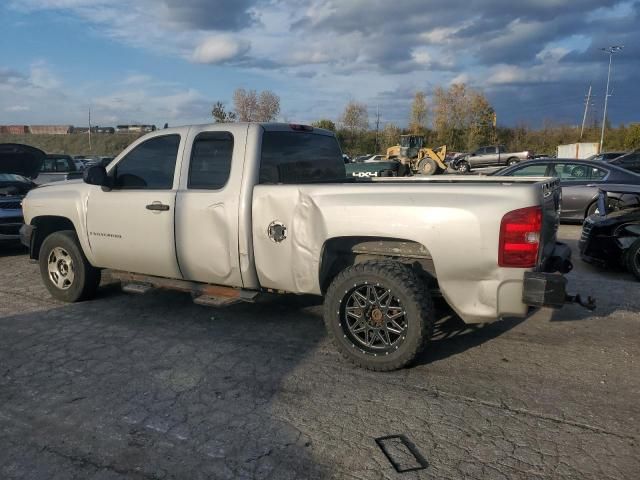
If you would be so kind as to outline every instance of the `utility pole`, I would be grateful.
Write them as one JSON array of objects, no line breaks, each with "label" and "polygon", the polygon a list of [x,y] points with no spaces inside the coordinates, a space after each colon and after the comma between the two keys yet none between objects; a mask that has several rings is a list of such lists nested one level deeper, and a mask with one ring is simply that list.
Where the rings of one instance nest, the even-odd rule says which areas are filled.
[{"label": "utility pole", "polygon": [[610,91],[609,89],[613,54],[621,51],[625,47],[621,45],[616,45],[605,48],[601,48],[601,50],[609,54],[609,63],[605,97],[602,126],[600,144],[600,153],[603,149],[604,136],[606,125],[607,108],[608,104],[608,98],[610,95]]},{"label": "utility pole", "polygon": [[378,153],[379,137],[379,126],[380,120],[379,105],[376,105],[376,125],[375,146],[375,150],[376,154]]},{"label": "utility pole", "polygon": [[90,106],[88,112],[88,116],[89,132],[88,130],[89,138],[89,152],[93,151],[92,150],[91,135],[91,111]]},{"label": "utility pole", "polygon": [[589,107],[591,102],[591,97],[592,87],[590,84],[589,88],[588,93],[586,98],[585,107],[582,123],[580,136],[580,140],[582,140],[586,121]]}]

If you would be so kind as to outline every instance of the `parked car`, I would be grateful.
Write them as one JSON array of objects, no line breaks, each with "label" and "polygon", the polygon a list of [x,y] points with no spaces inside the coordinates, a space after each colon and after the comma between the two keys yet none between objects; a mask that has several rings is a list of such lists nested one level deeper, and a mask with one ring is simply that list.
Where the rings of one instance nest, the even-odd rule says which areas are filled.
[{"label": "parked car", "polygon": [[0,144],[0,240],[19,240],[19,230],[23,223],[22,200],[27,193],[36,186],[33,179],[37,174],[46,155],[43,151],[30,146],[18,144]]},{"label": "parked car", "polygon": [[621,156],[625,154],[625,152],[606,152],[602,153],[596,154],[586,158],[586,160],[601,161],[608,161],[616,158]]},{"label": "parked car", "polygon": [[386,161],[387,159],[386,155],[378,154],[376,155],[372,155],[360,161],[367,163],[366,162]]},{"label": "parked car", "polygon": [[[500,176],[524,177],[528,176],[539,177],[559,177],[562,190],[562,203],[561,220],[570,221],[581,221],[596,212],[599,187],[611,184],[619,184],[640,185],[640,175],[605,162],[571,159],[539,159],[508,167],[491,175]],[[612,208],[623,203],[614,196],[610,200],[610,207]]]},{"label": "parked car", "polygon": [[507,152],[506,147],[502,145],[490,146],[482,147],[473,152],[459,156],[450,162],[450,167],[462,173],[467,173],[474,168],[504,166],[517,164],[519,162],[533,158],[533,152],[529,151],[515,152]]},{"label": "parked car", "polygon": [[233,123],[168,128],[141,137],[124,150],[108,167],[92,166],[84,172],[84,182],[64,182],[32,190],[23,203],[26,224],[22,230],[22,240],[30,249],[30,256],[39,261],[42,280],[53,297],[69,303],[93,297],[99,284],[101,268],[109,268],[129,292],[143,293],[153,288],[174,288],[193,293],[196,303],[219,306],[242,301],[253,302],[262,292],[324,295],[324,323],[339,352],[359,366],[380,371],[400,368],[413,360],[432,331],[434,318],[430,289],[436,289],[466,323],[484,323],[507,317],[528,315],[531,306],[562,306],[567,300],[562,272],[570,270],[570,248],[555,241],[560,189],[556,179],[493,179],[485,177],[434,177],[399,181],[346,179],[342,153],[334,132],[303,125],[263,123]]},{"label": "parked car", "polygon": [[[579,242],[580,256],[585,262],[597,264],[604,267],[617,265],[625,268],[632,273],[640,280],[640,187],[623,185],[612,185],[604,187],[600,190],[599,204],[600,202],[599,214],[588,217],[583,224],[582,234]],[[625,206],[609,212],[606,206],[611,195],[618,197],[625,195],[633,197],[633,201],[627,201]]]},{"label": "parked car", "polygon": [[638,149],[613,159],[609,161],[609,163],[616,166],[621,167],[636,173],[640,174],[640,149]]},{"label": "parked car", "polygon": [[40,184],[80,178],[82,177],[82,171],[77,168],[75,161],[70,155],[60,154],[47,154],[42,164],[40,171],[35,180],[36,184]]}]

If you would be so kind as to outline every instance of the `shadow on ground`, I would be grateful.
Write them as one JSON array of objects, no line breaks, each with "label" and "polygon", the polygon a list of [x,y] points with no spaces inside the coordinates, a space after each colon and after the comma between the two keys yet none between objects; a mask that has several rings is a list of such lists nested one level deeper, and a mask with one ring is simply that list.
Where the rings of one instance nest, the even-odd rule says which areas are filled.
[{"label": "shadow on ground", "polygon": [[303,471],[306,478],[324,478],[330,473],[313,459],[311,441],[291,424],[272,415],[270,405],[281,389],[281,382],[314,348],[325,334],[316,309],[317,298],[285,297],[265,305],[238,305],[219,310],[194,305],[187,295],[170,292],[151,293],[141,297],[121,295],[116,284],[101,288],[98,300],[39,312],[0,318],[0,450],[0,477],[4,479],[23,478],[132,478],[298,478]]}]

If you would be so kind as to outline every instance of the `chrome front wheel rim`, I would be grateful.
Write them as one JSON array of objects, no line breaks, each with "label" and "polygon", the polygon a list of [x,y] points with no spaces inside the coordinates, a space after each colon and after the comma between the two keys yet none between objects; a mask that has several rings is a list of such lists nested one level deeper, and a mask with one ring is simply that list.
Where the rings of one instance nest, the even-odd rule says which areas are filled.
[{"label": "chrome front wheel rim", "polygon": [[54,247],[48,255],[48,274],[51,281],[56,287],[62,290],[67,290],[72,286],[75,276],[73,261],[68,252],[63,247]]}]

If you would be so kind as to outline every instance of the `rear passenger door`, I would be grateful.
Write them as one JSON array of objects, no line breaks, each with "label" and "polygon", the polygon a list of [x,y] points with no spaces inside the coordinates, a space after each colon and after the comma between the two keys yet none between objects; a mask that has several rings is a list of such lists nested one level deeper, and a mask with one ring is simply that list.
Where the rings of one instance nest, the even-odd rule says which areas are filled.
[{"label": "rear passenger door", "polygon": [[549,176],[559,177],[561,186],[563,198],[562,203],[562,214],[564,218],[570,217],[579,220],[583,219],[586,211],[590,203],[595,200],[598,194],[598,184],[602,182],[607,177],[608,172],[605,168],[595,167],[590,165],[577,162],[568,162],[564,163],[551,163]]},{"label": "rear passenger door", "polygon": [[482,166],[490,166],[498,164],[499,156],[497,147],[486,147],[485,151],[485,155],[483,155],[482,160]]},{"label": "rear passenger door", "polygon": [[178,263],[184,279],[194,281],[239,287],[243,286],[239,261],[239,226],[240,196],[247,132],[247,125],[225,125],[221,126],[191,127],[184,153],[180,184],[176,199],[176,209],[175,232]]}]

